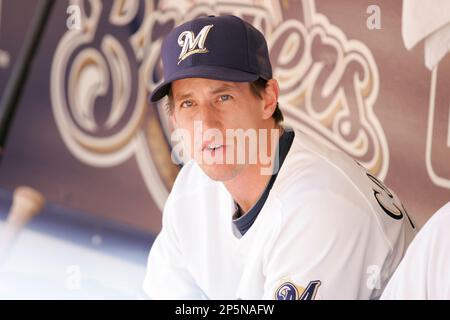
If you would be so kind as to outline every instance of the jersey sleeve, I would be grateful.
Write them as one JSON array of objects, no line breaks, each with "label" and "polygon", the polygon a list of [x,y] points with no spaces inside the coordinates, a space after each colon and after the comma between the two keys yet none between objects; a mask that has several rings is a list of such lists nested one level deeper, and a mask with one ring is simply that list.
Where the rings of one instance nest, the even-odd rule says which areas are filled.
[{"label": "jersey sleeve", "polygon": [[186,266],[185,260],[183,257],[183,253],[180,249],[179,239],[177,237],[176,228],[173,217],[173,207],[168,199],[163,216],[163,225],[161,231],[155,240],[150,251],[147,264],[147,271],[142,288],[150,299],[205,299],[207,298],[196,284],[189,271]]},{"label": "jersey sleeve", "polygon": [[[372,235],[374,226],[370,213],[366,212],[358,205],[349,200],[325,190],[309,192],[297,200],[295,204],[289,203],[282,203],[282,222],[276,236],[266,251],[265,255],[264,272],[266,281],[264,287],[264,299],[291,300],[334,299],[357,299],[363,297],[365,292],[369,292],[368,286],[372,285],[367,277],[371,275],[370,268],[372,264],[381,268],[380,261],[377,257],[388,252],[371,252],[373,241],[378,241]],[[382,242],[377,244],[378,248],[386,246]]]}]

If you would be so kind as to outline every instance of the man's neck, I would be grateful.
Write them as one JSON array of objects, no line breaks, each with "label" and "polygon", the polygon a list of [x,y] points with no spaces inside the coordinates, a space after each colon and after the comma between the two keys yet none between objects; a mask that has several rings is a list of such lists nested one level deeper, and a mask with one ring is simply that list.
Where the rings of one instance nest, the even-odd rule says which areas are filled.
[{"label": "man's neck", "polygon": [[[271,174],[262,174],[262,168],[267,166],[260,163],[259,158],[256,164],[249,164],[233,179],[223,182],[225,186],[235,201],[239,206],[243,215],[249,211],[256,203],[263,193],[271,178]],[[270,128],[267,132],[267,150],[273,154],[270,154],[271,162],[269,162],[273,165],[276,152],[276,145],[272,149],[271,135]],[[277,125],[274,129],[278,130],[279,133],[278,138],[283,134],[283,128]],[[279,140],[277,138],[276,144],[278,144]],[[274,148],[274,152],[270,151]]]}]

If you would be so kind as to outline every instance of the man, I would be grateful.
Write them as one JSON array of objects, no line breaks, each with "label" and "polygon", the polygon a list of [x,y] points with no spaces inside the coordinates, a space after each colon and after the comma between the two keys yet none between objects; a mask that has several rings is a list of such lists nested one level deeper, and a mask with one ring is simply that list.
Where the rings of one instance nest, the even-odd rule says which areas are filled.
[{"label": "man", "polygon": [[[254,27],[235,16],[209,16],[190,21],[174,29],[165,39],[162,46],[164,81],[151,94],[152,102],[168,96],[168,111],[175,128],[184,132],[183,151],[191,156],[179,174],[164,208],[162,229],[151,249],[144,289],[150,298],[175,299],[361,299],[377,298],[402,256],[413,235],[413,226],[399,200],[380,182],[342,152],[333,151],[299,131],[281,126],[282,115],[278,107],[278,85],[272,74],[267,45],[263,35]],[[244,147],[240,138],[241,132],[246,132]]]},{"label": "man", "polygon": [[383,299],[443,299],[450,300],[450,239],[449,235],[450,225],[450,203],[447,203],[430,218],[417,235],[409,247],[404,258],[393,275],[381,297]]}]

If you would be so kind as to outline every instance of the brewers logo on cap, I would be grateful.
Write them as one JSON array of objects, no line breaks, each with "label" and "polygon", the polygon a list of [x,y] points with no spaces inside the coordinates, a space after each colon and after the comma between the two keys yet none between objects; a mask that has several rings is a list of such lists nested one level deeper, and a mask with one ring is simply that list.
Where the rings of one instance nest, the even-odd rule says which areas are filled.
[{"label": "brewers logo on cap", "polygon": [[185,31],[180,34],[178,38],[178,44],[182,49],[178,59],[178,65],[182,61],[188,57],[193,54],[200,53],[206,53],[209,51],[205,47],[206,38],[209,32],[213,25],[208,25],[202,28],[195,38],[193,31]]}]

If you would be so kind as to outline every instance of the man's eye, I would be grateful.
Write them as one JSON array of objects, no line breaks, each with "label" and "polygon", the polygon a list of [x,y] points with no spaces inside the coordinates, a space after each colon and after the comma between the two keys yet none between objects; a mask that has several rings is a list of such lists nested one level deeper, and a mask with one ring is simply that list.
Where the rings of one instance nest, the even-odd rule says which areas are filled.
[{"label": "man's eye", "polygon": [[190,100],[185,100],[187,101],[183,101],[180,106],[182,108],[188,108],[192,106],[193,104],[194,103]]},{"label": "man's eye", "polygon": [[232,99],[232,96],[227,94],[223,95],[220,95],[219,97],[219,101],[224,102],[224,101],[228,101]]}]

